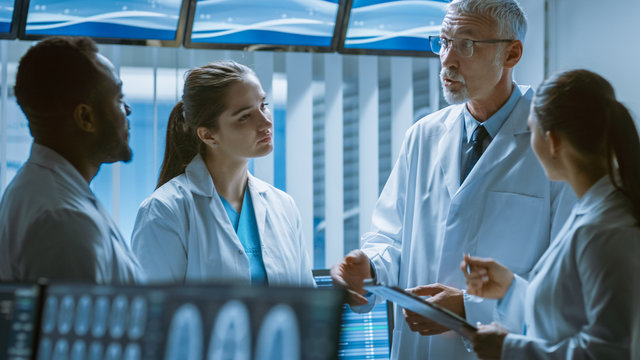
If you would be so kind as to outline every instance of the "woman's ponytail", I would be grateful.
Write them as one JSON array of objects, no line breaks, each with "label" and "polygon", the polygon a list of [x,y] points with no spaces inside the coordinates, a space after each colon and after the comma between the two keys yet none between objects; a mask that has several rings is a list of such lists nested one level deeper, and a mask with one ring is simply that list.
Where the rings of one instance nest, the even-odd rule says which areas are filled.
[{"label": "woman's ponytail", "polygon": [[[609,119],[608,144],[609,152],[608,161],[609,173],[614,184],[624,193],[628,196],[632,204],[634,217],[640,222],[640,140],[633,120],[627,108],[613,98],[610,102]],[[614,176],[617,172],[619,176],[619,185]]]},{"label": "woman's ponytail", "polygon": [[184,172],[189,163],[198,152],[201,143],[196,134],[195,129],[190,128],[185,119],[183,102],[181,99],[174,107],[170,114],[167,126],[166,142],[164,156],[157,185],[158,188],[176,176]]}]

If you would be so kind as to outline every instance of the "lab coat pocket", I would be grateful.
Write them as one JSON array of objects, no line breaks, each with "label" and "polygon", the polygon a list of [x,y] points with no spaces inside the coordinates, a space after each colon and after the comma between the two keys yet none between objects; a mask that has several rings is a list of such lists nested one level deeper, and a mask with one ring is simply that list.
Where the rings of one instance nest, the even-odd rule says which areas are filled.
[{"label": "lab coat pocket", "polygon": [[494,191],[489,193],[483,213],[482,223],[476,237],[477,241],[476,256],[489,257],[503,264],[517,274],[525,274],[532,268],[548,244],[547,237],[548,232],[547,225],[542,223],[544,216],[544,198],[528,195],[515,193]]}]

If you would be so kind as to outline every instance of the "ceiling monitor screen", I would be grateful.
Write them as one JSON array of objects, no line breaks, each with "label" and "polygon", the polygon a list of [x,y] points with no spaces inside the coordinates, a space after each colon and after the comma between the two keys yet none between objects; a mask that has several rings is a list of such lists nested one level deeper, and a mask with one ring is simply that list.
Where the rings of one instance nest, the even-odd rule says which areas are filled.
[{"label": "ceiling monitor screen", "polygon": [[15,39],[17,34],[17,22],[19,14],[19,9],[17,8],[20,3],[20,0],[0,0],[0,39]]},{"label": "ceiling monitor screen", "polygon": [[350,10],[348,14],[347,26],[343,30],[338,50],[342,53],[365,54],[419,56],[437,56],[431,52],[427,36],[434,35],[439,35],[441,24],[446,13],[447,0],[350,0],[347,6]]},{"label": "ceiling monitor screen", "polygon": [[184,22],[181,12],[186,16],[188,1],[178,0],[90,0],[29,0],[26,10],[26,21],[20,32],[20,38],[27,39],[37,39],[52,35],[75,36],[85,36],[90,37],[99,42],[164,46],[179,46],[183,34]]},{"label": "ceiling monitor screen", "polygon": [[342,15],[342,9],[339,5],[339,0],[198,0],[190,11],[184,46],[194,48],[215,48],[257,50],[318,51],[332,51],[336,49],[338,39],[334,36],[337,21]]}]

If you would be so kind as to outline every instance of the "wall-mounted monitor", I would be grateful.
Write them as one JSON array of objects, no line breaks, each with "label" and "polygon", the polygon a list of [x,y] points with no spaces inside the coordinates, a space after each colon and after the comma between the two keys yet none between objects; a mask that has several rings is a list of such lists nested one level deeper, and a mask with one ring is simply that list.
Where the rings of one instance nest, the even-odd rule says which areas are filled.
[{"label": "wall-mounted monitor", "polygon": [[211,48],[249,50],[310,51],[335,51],[337,47],[337,35],[340,31],[336,25],[342,22],[343,7],[339,5],[340,0],[192,0],[184,43],[185,47],[194,48]]},{"label": "wall-mounted monitor", "polygon": [[188,5],[188,0],[38,0],[26,0],[23,11],[23,20],[20,29],[19,37],[23,39],[32,40],[54,35],[73,36],[85,36],[93,38],[96,42],[159,46],[179,46],[183,35]]},{"label": "wall-mounted monitor", "polygon": [[41,295],[41,289],[37,284],[15,283],[0,283],[0,359],[29,359],[34,358],[36,345],[36,338],[38,331],[40,317]]},{"label": "wall-mounted monitor", "polygon": [[18,21],[20,13],[20,9],[19,9],[21,2],[20,0],[0,0],[0,39],[14,39],[17,37],[18,27]]},{"label": "wall-mounted monitor", "polygon": [[446,13],[447,0],[346,0],[347,14],[344,18],[345,24],[342,28],[341,39],[339,43],[338,51],[342,53],[411,56],[437,56],[431,52],[427,36],[434,35],[439,35],[441,24]]}]

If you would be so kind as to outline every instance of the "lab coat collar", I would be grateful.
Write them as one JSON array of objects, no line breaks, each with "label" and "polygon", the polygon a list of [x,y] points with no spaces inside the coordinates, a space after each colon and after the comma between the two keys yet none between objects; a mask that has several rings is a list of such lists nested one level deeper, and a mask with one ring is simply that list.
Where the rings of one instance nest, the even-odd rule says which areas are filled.
[{"label": "lab coat collar", "polygon": [[28,162],[49,169],[57,174],[63,179],[64,179],[80,194],[87,197],[95,203],[96,202],[96,198],[85,179],[73,165],[65,158],[54,150],[46,146],[33,142],[31,149],[31,153]]},{"label": "lab coat collar", "polygon": [[526,120],[528,114],[533,92],[530,86],[518,86],[522,95],[500,129],[498,133],[467,177],[464,184],[460,185],[460,144],[464,129],[464,104],[451,106],[449,112],[444,121],[446,131],[438,146],[438,160],[445,175],[445,181],[450,197],[453,198],[458,191],[468,183],[480,178],[498,164],[511,153],[517,145],[517,138],[521,135],[529,135]]},{"label": "lab coat collar", "polygon": [[[530,133],[527,127],[527,121],[531,100],[533,96],[533,90],[528,86],[520,86],[520,90],[522,95],[500,129],[495,138],[491,142],[485,151],[471,171],[460,188],[464,188],[470,183],[481,178],[495,167],[503,163],[503,160],[513,153],[519,143],[526,142],[523,146],[529,146],[529,137]],[[527,139],[521,139],[522,136],[527,136]]]},{"label": "lab coat collar", "polygon": [[[204,196],[212,197],[217,194],[213,181],[204,161],[201,155],[197,154],[188,165],[184,171],[190,185],[190,191],[196,194]],[[248,175],[248,186],[256,191],[257,193],[262,194],[268,190],[268,185],[255,177],[250,172]]]},{"label": "lab coat collar", "polygon": [[602,199],[609,197],[616,189],[612,183],[609,175],[606,175],[601,178],[593,185],[591,187],[575,205],[575,212],[578,216],[592,211],[602,203]]}]

